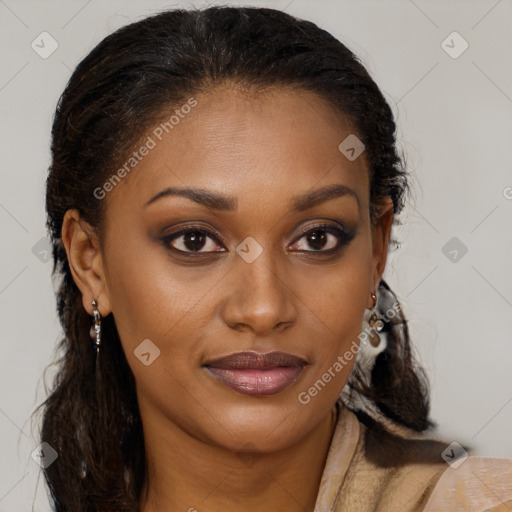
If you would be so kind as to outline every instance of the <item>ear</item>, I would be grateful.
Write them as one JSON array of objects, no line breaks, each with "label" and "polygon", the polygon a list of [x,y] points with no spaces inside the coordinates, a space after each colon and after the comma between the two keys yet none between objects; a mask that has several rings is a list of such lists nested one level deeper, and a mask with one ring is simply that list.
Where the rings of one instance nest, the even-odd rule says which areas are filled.
[{"label": "ear", "polygon": [[[377,217],[372,224],[372,247],[373,252],[372,291],[377,288],[386,265],[390,236],[394,215],[393,203],[390,197],[386,197],[379,205],[379,209]],[[366,307],[371,308],[372,303]]]},{"label": "ear", "polygon": [[103,317],[111,312],[108,290],[105,275],[103,259],[100,249],[99,242],[94,229],[85,221],[81,218],[77,209],[67,210],[64,216],[61,237],[66,251],[70,269],[75,283],[82,293],[82,301],[85,309],[90,315],[94,314],[91,302],[95,299],[98,303],[98,309]]}]

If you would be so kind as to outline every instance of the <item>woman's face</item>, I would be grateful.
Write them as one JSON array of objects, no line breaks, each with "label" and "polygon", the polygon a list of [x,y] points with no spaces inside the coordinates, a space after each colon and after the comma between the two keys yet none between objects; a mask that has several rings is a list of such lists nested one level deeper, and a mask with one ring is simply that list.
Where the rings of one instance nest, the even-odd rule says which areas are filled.
[{"label": "woman's face", "polygon": [[[199,439],[237,452],[249,442],[261,453],[282,449],[299,440],[329,414],[356,361],[343,355],[355,352],[365,307],[372,306],[371,295],[384,268],[392,213],[391,201],[386,202],[380,222],[372,230],[369,214],[369,179],[365,152],[353,160],[351,151],[343,153],[338,146],[355,131],[312,93],[278,89],[256,96],[225,87],[194,97],[198,105],[180,110],[179,121],[165,131],[156,126],[143,136],[143,145],[152,146],[130,171],[102,200],[107,201],[106,230],[100,264],[101,285],[90,285],[95,296],[84,294],[84,305],[89,311],[91,299],[97,298],[103,316],[112,311],[127,359],[135,377],[140,408],[145,428],[156,423],[169,432],[179,430]],[[273,352],[288,353],[267,360],[259,355]],[[183,189],[201,190],[197,193],[179,194]]]}]

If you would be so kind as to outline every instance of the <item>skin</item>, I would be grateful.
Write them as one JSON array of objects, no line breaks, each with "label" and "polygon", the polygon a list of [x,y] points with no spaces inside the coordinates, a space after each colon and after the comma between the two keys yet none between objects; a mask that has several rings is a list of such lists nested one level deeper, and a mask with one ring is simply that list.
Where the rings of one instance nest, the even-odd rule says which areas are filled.
[{"label": "skin", "polygon": [[[256,511],[267,510],[312,511],[334,428],[333,407],[352,370],[355,358],[305,406],[298,401],[298,394],[308,390],[358,338],[365,308],[372,308],[372,295],[385,268],[393,211],[391,199],[383,199],[377,221],[372,224],[369,214],[369,178],[365,154],[350,162],[337,147],[355,129],[313,93],[277,88],[261,93],[243,93],[226,85],[195,97],[199,104],[108,194],[104,244],[74,209],[66,213],[62,233],[73,277],[83,295],[83,307],[92,315],[91,301],[96,298],[102,316],[113,313],[125,354],[135,377],[148,463],[149,496],[139,504],[144,512],[161,510]],[[214,379],[201,365],[206,361],[243,350],[266,352],[280,350],[299,356],[309,362],[297,381],[278,394],[259,398],[240,394]],[[225,251],[194,258],[174,252],[160,240],[185,224],[219,233],[226,243],[208,237],[201,251]],[[232,196],[238,201],[236,211],[215,211],[184,197],[168,196],[144,206],[157,193],[169,186],[201,188]],[[319,221],[353,231],[355,236],[335,253],[325,257],[301,232]],[[334,183],[350,187],[355,195],[338,196],[301,212],[291,211],[291,198]],[[249,264],[236,253],[236,247],[250,235],[264,250],[256,260]],[[144,339],[149,339],[160,349],[160,356],[145,367],[133,352]],[[325,249],[338,245],[338,236],[326,233]],[[191,251],[183,236],[171,242],[177,248]]]}]

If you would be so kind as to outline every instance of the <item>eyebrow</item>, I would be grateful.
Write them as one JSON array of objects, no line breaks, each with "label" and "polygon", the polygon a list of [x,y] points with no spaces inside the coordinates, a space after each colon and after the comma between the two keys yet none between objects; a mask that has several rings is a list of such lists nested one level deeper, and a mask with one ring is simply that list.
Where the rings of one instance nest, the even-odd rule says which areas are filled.
[{"label": "eyebrow", "polygon": [[[159,192],[144,205],[144,208],[164,197],[175,196],[184,197],[213,210],[226,211],[235,211],[238,206],[238,202],[235,197],[223,195],[217,192],[195,188],[187,188],[168,187]],[[334,198],[341,197],[348,195],[356,199],[359,208],[360,206],[359,198],[353,189],[341,184],[332,184],[320,188],[309,191],[301,195],[293,197],[291,203],[291,210],[298,212],[304,211]]]}]

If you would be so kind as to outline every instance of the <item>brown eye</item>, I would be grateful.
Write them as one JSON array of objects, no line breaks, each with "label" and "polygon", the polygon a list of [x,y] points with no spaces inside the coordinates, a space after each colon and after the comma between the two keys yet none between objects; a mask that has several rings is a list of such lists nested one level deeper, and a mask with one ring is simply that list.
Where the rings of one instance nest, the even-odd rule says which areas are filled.
[{"label": "brown eye", "polygon": [[[302,252],[330,252],[348,244],[354,236],[341,229],[331,225],[319,225],[312,228],[303,233],[300,237],[293,245],[295,250]],[[304,239],[304,243],[300,241]]]},{"label": "brown eye", "polygon": [[223,247],[216,243],[212,243],[218,241],[214,234],[207,230],[194,228],[186,228],[167,236],[163,240],[164,244],[168,246],[173,250],[185,253],[199,253],[222,252],[214,248]]}]

